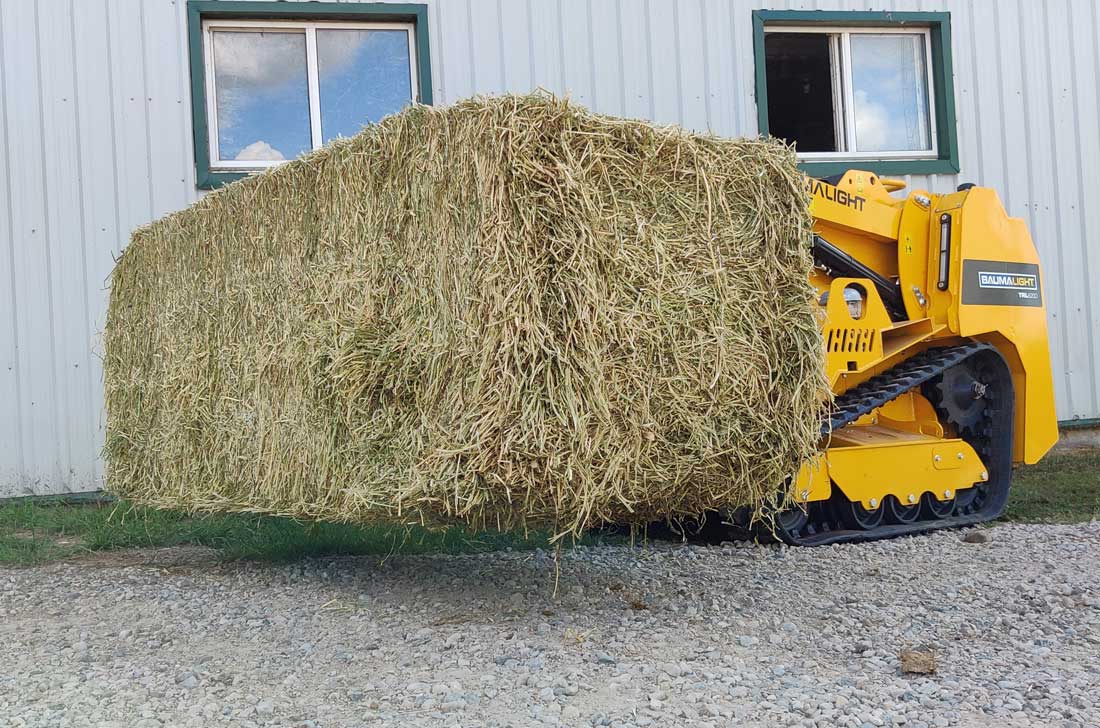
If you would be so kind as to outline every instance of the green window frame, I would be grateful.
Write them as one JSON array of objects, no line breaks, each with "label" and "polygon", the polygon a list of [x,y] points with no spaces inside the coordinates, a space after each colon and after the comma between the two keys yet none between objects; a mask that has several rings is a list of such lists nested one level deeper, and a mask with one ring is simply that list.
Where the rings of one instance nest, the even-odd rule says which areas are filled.
[{"label": "green window frame", "polygon": [[936,134],[936,159],[840,159],[824,161],[803,161],[799,165],[808,175],[822,177],[842,173],[854,167],[883,175],[955,174],[960,171],[951,48],[950,12],[828,11],[789,11],[755,10],[753,14],[755,85],[759,131],[761,135],[769,135],[767,78],[765,66],[764,43],[766,29],[777,26],[866,27],[900,27],[905,25],[929,29],[932,66],[931,70],[932,86],[930,93],[934,101],[934,123]]},{"label": "green window frame", "polygon": [[427,5],[417,3],[361,3],[315,2],[291,3],[280,1],[230,0],[187,0],[187,17],[194,152],[196,186],[201,189],[213,189],[247,176],[250,171],[230,171],[211,168],[206,72],[204,53],[203,21],[214,19],[390,22],[413,23],[416,48],[418,101],[423,104],[433,104]]}]

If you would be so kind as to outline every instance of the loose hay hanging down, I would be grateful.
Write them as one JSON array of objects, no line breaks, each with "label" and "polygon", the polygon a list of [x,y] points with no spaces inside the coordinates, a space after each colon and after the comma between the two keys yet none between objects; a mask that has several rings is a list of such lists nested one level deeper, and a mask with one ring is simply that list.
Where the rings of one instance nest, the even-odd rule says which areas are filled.
[{"label": "loose hay hanging down", "polygon": [[811,268],[808,199],[792,150],[774,141],[721,139],[592,113],[565,100],[538,94],[475,99],[444,108],[415,106],[317,152],[226,187],[184,210],[137,230],[113,274],[105,341],[108,488],[140,504],[196,511],[250,511],[347,522],[454,524],[504,529],[540,526],[571,534],[601,522],[641,523],[723,507],[765,504],[816,447],[822,406],[829,396],[808,274]]}]

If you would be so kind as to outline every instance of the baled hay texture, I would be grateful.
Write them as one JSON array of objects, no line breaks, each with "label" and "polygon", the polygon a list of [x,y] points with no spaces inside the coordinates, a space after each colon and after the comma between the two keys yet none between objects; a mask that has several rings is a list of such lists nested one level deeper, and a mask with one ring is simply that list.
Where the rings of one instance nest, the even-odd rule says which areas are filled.
[{"label": "baled hay texture", "polygon": [[197,511],[250,511],[338,521],[452,524],[507,529],[546,525],[564,534],[604,521],[638,523],[771,500],[816,445],[826,388],[821,338],[811,303],[808,200],[792,150],[771,141],[721,139],[593,114],[570,102],[542,95],[474,99],[447,108],[413,107],[306,157],[234,184],[136,232],[113,275],[105,342],[108,488],[138,503]]}]

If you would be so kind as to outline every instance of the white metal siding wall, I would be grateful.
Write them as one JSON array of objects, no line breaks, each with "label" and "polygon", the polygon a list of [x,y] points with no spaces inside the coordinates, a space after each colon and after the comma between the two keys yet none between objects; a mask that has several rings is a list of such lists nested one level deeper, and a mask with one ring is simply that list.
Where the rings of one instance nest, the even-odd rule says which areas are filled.
[{"label": "white metal siding wall", "polygon": [[[603,111],[733,135],[756,134],[751,14],[753,8],[855,10],[951,10],[959,140],[963,175],[911,178],[910,185],[948,192],[962,179],[998,188],[1010,213],[1027,218],[1044,262],[1060,419],[1099,417],[1097,361],[1100,356],[1100,303],[1088,284],[1100,280],[1100,253],[1089,248],[1089,236],[1100,227],[1100,206],[1088,203],[1100,170],[1100,19],[1091,0],[920,0],[788,2],[733,0],[429,0],[434,97],[441,104],[471,95],[545,87]],[[195,201],[194,183],[184,0],[0,0],[0,408],[0,495],[88,490],[101,481],[102,396],[99,345],[112,263],[134,227]]]}]

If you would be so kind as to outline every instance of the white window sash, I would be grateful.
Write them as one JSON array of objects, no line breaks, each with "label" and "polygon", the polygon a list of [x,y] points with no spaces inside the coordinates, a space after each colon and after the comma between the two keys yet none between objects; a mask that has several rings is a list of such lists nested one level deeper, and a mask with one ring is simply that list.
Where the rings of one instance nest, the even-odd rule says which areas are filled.
[{"label": "white window sash", "polygon": [[[765,28],[765,33],[811,33],[828,35],[835,39],[837,49],[830,48],[830,59],[832,63],[834,110],[838,151],[797,153],[798,158],[803,161],[874,160],[921,160],[938,158],[938,145],[930,28],[917,26],[870,26],[770,25]],[[848,150],[857,143],[855,130],[854,95],[851,60],[851,36],[860,34],[875,35],[893,34],[922,35],[925,59],[925,82],[930,150],[908,150],[863,152]],[[838,69],[836,60],[840,61]]]},{"label": "white window sash", "polygon": [[217,171],[245,171],[258,170],[279,165],[290,160],[224,160],[219,157],[216,75],[214,71],[213,31],[264,32],[283,32],[304,33],[306,41],[306,63],[311,143],[313,150],[323,146],[323,138],[320,102],[318,63],[316,48],[316,31],[331,29],[366,30],[402,30],[406,33],[409,52],[409,72],[411,96],[414,103],[420,100],[415,24],[399,22],[349,22],[274,20],[207,19],[203,21],[204,74],[205,78],[210,169]]},{"label": "white window sash", "polygon": [[841,53],[841,67],[839,71],[842,79],[844,110],[844,125],[846,144],[840,149],[840,153],[850,154],[857,142],[855,118],[854,85],[853,79],[850,34],[846,33],[839,33]]},{"label": "white window sash", "polygon": [[845,111],[847,107],[842,70],[847,65],[842,61],[841,36],[833,34],[829,36],[831,75],[831,83],[834,111],[834,142],[837,149],[846,149],[849,145],[845,119],[847,115]]},{"label": "white window sash", "polygon": [[317,50],[316,39],[316,27],[306,27],[306,46],[307,80],[311,134],[311,147],[316,149],[322,146],[322,133],[320,109],[320,99]]}]

